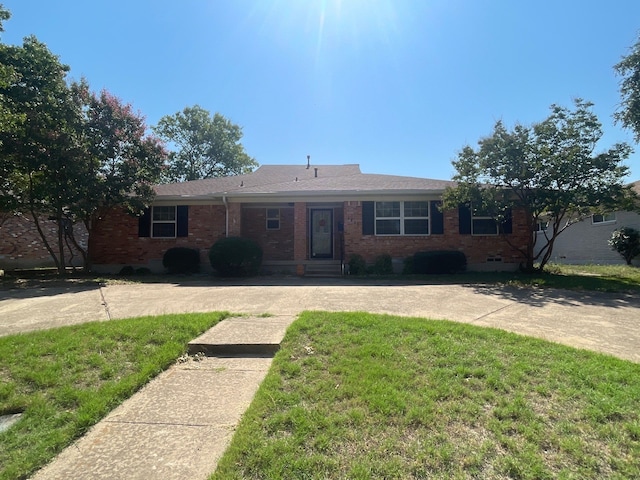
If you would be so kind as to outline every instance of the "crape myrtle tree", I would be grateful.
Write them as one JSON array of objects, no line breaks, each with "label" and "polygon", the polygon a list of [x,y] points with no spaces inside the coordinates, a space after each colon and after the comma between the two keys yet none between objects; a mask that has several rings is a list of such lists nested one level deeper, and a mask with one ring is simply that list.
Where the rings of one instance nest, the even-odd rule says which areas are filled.
[{"label": "crape myrtle tree", "polygon": [[[0,111],[11,117],[11,122],[1,122],[0,134],[0,211],[31,215],[46,248],[60,273],[66,271],[65,245],[75,244],[84,257],[85,267],[90,267],[89,253],[76,242],[72,225],[80,221],[86,225],[90,237],[101,215],[110,208],[121,205],[135,213],[140,212],[153,196],[152,184],[157,183],[166,154],[159,138],[147,136],[143,118],[122,102],[106,92],[97,95],[90,93],[86,82],[68,84],[66,78],[69,67],[60,63],[59,58],[34,37],[26,37],[22,46],[0,45],[0,72],[9,72],[0,83]],[[41,227],[42,218],[56,221],[58,238],[52,245]]]},{"label": "crape myrtle tree", "polygon": [[[124,208],[131,214],[140,215],[146,206],[150,204],[154,196],[153,185],[159,182],[162,169],[167,156],[164,145],[160,139],[147,133],[144,117],[134,111],[131,105],[123,103],[119,98],[104,90],[99,94],[90,92],[85,82],[74,84],[72,88],[82,100],[83,109],[82,126],[82,137],[83,143],[81,169],[86,171],[87,175],[79,180],[81,187],[85,194],[70,206],[70,211],[75,219],[83,222],[89,234],[89,241],[99,222],[110,210],[116,207]],[[89,252],[81,248],[74,239],[75,246],[83,253],[86,269],[90,269],[91,263]]]},{"label": "crape myrtle tree", "polygon": [[163,182],[177,182],[249,173],[258,166],[257,162],[246,153],[240,141],[243,135],[241,126],[236,125],[219,113],[214,113],[213,118],[207,110],[195,105],[175,114],[162,117],[153,129],[154,133],[167,143],[170,149],[168,162],[163,174]]},{"label": "crape myrtle tree", "polygon": [[[627,144],[619,143],[601,153],[596,153],[597,144],[602,136],[601,124],[591,109],[591,103],[576,98],[573,109],[552,104],[550,115],[543,121],[528,127],[517,125],[509,131],[500,120],[496,123],[492,135],[480,140],[476,149],[466,145],[453,162],[456,172],[453,179],[458,185],[445,191],[444,208],[455,208],[460,204],[469,204],[474,211],[493,217],[500,224],[511,211],[523,211],[530,235],[525,246],[511,244],[509,236],[504,235],[504,240],[520,252],[522,258],[521,269],[531,272],[543,270],[551,256],[555,240],[569,225],[591,214],[630,207],[635,193],[622,182],[629,170],[622,162],[629,156],[631,149]],[[549,228],[540,235],[536,235],[536,225],[542,221],[549,222]]]}]

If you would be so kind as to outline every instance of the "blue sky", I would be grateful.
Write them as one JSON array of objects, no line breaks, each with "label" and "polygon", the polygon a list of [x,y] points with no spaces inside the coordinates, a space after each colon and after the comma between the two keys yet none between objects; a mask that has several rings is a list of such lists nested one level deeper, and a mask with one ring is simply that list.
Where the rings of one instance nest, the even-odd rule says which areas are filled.
[{"label": "blue sky", "polygon": [[[212,112],[218,112],[243,127],[245,150],[261,164],[305,164],[308,153],[315,164],[359,163],[363,172],[449,179],[454,172],[451,162],[463,146],[491,133],[495,121],[528,124],[545,119],[552,103],[570,106],[576,96],[593,102],[605,132],[601,150],[619,141],[632,142],[632,134],[613,124],[612,116],[619,103],[618,80],[612,68],[636,41],[640,28],[640,0],[281,0],[0,0],[12,12],[1,41],[20,44],[24,36],[34,34],[71,67],[71,78],[86,77],[93,90],[107,89],[144,114],[150,126],[164,116],[196,104]],[[629,180],[640,180],[640,152],[626,161],[633,171]]]}]

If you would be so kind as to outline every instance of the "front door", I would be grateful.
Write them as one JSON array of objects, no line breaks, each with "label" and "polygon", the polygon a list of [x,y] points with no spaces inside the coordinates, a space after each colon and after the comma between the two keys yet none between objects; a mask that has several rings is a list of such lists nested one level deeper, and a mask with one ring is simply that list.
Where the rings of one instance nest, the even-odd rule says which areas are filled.
[{"label": "front door", "polygon": [[311,258],[333,258],[333,242],[332,221],[333,213],[332,209],[311,209]]}]

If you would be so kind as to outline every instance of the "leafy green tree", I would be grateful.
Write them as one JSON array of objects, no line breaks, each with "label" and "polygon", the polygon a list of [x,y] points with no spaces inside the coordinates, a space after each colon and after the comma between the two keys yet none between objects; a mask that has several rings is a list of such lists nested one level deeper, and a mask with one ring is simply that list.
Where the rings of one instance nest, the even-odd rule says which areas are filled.
[{"label": "leafy green tree", "polygon": [[608,241],[609,246],[615,251],[619,253],[625,260],[627,265],[631,265],[633,259],[640,254],[640,231],[637,230],[630,227],[622,227],[622,228],[615,230]]},{"label": "leafy green tree", "polygon": [[[22,46],[0,45],[0,71],[11,72],[0,84],[0,106],[13,121],[0,123],[0,211],[30,214],[41,237],[59,272],[64,273],[66,268],[65,247],[72,243],[81,253],[88,269],[90,260],[87,250],[78,245],[73,234],[73,224],[83,221],[90,235],[103,214],[113,207],[123,206],[133,213],[139,213],[153,198],[152,184],[158,183],[166,155],[162,142],[156,137],[147,135],[143,118],[107,91],[97,95],[90,93],[86,81],[68,85],[66,78],[69,67],[60,63],[58,57],[50,52],[44,44],[32,36],[25,38]],[[57,239],[53,245],[41,229],[41,218],[57,221]]]},{"label": "leafy green tree", "polygon": [[[79,179],[74,164],[81,150],[78,133],[81,115],[81,107],[75,100],[65,80],[69,68],[50,52],[46,46],[32,36],[24,39],[23,46],[11,46],[0,44],[0,64],[5,71],[10,71],[11,75],[0,88],[0,99],[4,109],[12,118],[12,124],[4,124],[0,130],[0,171],[3,177],[0,187],[0,209],[31,214],[45,246],[54,260],[59,271],[65,271],[65,232],[68,228],[68,222],[62,221],[71,199],[76,198],[78,192],[74,183]],[[44,234],[39,221],[48,217],[58,221],[58,235],[56,245],[51,245]]]},{"label": "leafy green tree", "polygon": [[[478,141],[479,149],[465,146],[453,163],[456,173],[453,178],[458,184],[444,193],[444,208],[454,208],[461,203],[470,204],[474,210],[483,212],[499,223],[504,220],[509,211],[522,212],[530,234],[526,245],[514,245],[507,234],[502,237],[523,256],[522,268],[526,271],[542,270],[550,258],[556,238],[572,223],[592,213],[632,207],[634,192],[622,183],[629,169],[621,163],[630,155],[631,148],[622,142],[601,153],[595,153],[596,146],[602,135],[601,125],[591,109],[592,103],[577,99],[572,110],[556,105],[551,105],[551,113],[545,120],[530,127],[517,125],[510,131],[500,121],[496,123],[492,135]],[[542,221],[548,221],[550,226],[542,235],[535,235],[536,225]]]},{"label": "leafy green tree", "polygon": [[640,37],[628,54],[619,63],[614,66],[615,71],[621,78],[619,87],[621,98],[621,108],[614,114],[614,118],[625,127],[633,131],[636,142],[640,142]]},{"label": "leafy green tree", "polygon": [[185,181],[248,173],[258,166],[257,162],[246,153],[240,141],[242,137],[242,129],[217,112],[212,118],[207,110],[195,105],[175,114],[162,117],[152,130],[169,145],[176,150],[169,152],[169,162],[163,174],[163,182]]}]

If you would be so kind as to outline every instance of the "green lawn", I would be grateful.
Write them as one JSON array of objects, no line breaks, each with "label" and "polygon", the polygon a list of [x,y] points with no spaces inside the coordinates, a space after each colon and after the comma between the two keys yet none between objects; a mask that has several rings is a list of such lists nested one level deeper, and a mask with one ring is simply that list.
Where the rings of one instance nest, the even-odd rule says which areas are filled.
[{"label": "green lawn", "polygon": [[358,313],[306,312],[291,326],[271,368],[213,477],[217,479],[390,478],[516,478],[520,479],[569,478],[581,479],[640,478],[640,365],[618,359],[496,330],[449,322]]},{"label": "green lawn", "polygon": [[[362,314],[307,313],[291,327],[272,368],[214,477],[220,478],[640,478],[640,365],[494,330],[446,322]],[[186,343],[225,317],[223,313],[172,315],[96,323],[0,338],[0,414],[24,412],[21,422],[0,436],[0,479],[26,478],[185,352]],[[492,273],[426,277],[425,282],[530,285],[627,293],[640,292],[640,268],[622,266],[553,266],[543,274]],[[72,282],[89,285],[111,279],[20,279],[3,277],[0,286],[16,289]]]},{"label": "green lawn", "polygon": [[14,427],[0,434],[0,479],[25,478],[39,468],[152,378],[172,364],[186,349],[187,343],[220,321],[226,315],[222,313],[168,315],[86,324],[0,338],[0,415],[23,412],[23,417]]},{"label": "green lawn", "polygon": [[506,273],[494,274],[478,274],[480,283],[483,275],[490,284],[493,279],[496,283],[505,283],[525,286],[529,285],[577,290],[584,290],[610,292],[640,293],[640,268],[631,266],[621,265],[569,265],[551,264],[546,267],[545,272],[536,274]]}]

